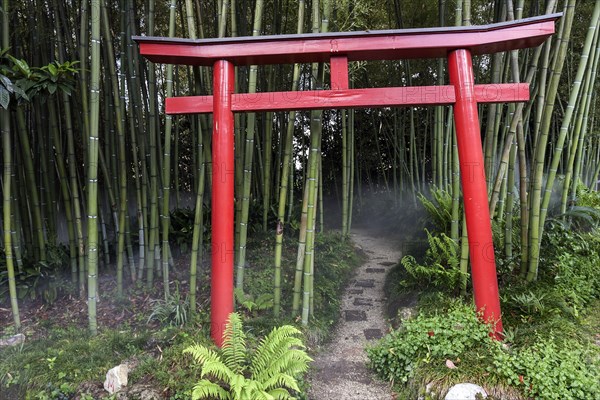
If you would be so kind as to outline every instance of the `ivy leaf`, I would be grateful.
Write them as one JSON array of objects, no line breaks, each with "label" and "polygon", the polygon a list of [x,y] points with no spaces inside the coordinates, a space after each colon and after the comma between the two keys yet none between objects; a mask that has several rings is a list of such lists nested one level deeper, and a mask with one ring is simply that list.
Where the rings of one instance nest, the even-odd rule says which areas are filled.
[{"label": "ivy leaf", "polygon": [[2,106],[2,108],[7,109],[10,101],[10,97],[9,92],[4,86],[0,86],[0,106]]}]

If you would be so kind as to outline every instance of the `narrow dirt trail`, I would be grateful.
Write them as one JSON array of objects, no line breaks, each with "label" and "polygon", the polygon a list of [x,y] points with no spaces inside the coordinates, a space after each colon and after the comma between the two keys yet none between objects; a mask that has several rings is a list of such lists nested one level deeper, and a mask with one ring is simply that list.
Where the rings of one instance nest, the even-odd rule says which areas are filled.
[{"label": "narrow dirt trail", "polygon": [[370,342],[382,337],[387,331],[388,326],[386,321],[385,312],[386,301],[384,291],[385,274],[399,261],[401,256],[400,245],[385,237],[379,236],[367,230],[355,230],[351,235],[353,242],[365,252],[367,258],[362,266],[358,268],[355,275],[346,289],[342,299],[341,311],[342,315],[331,341],[314,359],[309,377],[311,386],[308,394],[309,400],[385,400],[394,398],[388,385],[378,380],[366,366],[367,356],[364,348]]}]

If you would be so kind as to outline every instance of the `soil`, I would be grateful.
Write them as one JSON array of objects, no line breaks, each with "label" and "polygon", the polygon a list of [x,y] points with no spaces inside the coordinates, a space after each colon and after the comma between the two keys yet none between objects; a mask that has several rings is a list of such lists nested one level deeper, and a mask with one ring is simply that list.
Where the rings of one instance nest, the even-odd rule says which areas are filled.
[{"label": "soil", "polygon": [[[99,290],[100,296],[97,306],[97,321],[100,329],[118,329],[126,324],[129,329],[138,329],[159,328],[160,324],[156,321],[148,321],[144,318],[141,319],[137,316],[150,314],[156,299],[162,298],[162,277],[156,277],[152,290],[148,291],[138,287],[130,281],[128,273],[124,278],[125,290],[127,294],[126,298],[120,299],[116,296],[116,274],[112,266],[100,270],[99,281]],[[58,289],[56,298],[50,303],[44,300],[41,295],[31,298],[19,299],[21,323],[27,341],[46,337],[47,333],[54,328],[77,327],[87,330],[88,322],[88,311],[86,299],[76,295],[73,290],[63,290],[62,287],[72,287],[69,278],[58,278],[56,285]],[[189,264],[189,257],[175,257],[175,265],[171,269],[171,281],[178,281],[182,283],[177,288],[184,299],[188,292],[187,271]],[[0,337],[12,335],[13,319],[8,303],[4,307],[0,307]],[[198,298],[203,300],[209,297],[202,286]],[[200,302],[196,308],[201,309],[208,305]],[[199,273],[204,274],[207,268],[202,268]]]},{"label": "soil", "polygon": [[310,389],[307,397],[312,400],[365,400],[370,399],[377,400],[394,399],[390,385],[379,380],[366,366],[367,358],[365,347],[389,332],[390,325],[386,317],[386,302],[384,287],[386,273],[400,260],[402,247],[394,237],[377,235],[374,231],[363,229],[353,229],[351,236],[355,244],[366,255],[364,264],[356,270],[356,274],[346,289],[342,298],[341,319],[329,344],[313,357],[314,361],[309,375]]}]

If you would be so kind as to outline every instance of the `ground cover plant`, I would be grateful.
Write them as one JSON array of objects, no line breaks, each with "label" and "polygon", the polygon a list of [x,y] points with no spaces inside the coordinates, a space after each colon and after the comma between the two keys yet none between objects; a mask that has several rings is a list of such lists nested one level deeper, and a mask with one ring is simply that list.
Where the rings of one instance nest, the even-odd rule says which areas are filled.
[{"label": "ground cover plant", "polygon": [[[597,305],[600,298],[600,244],[596,222],[592,219],[583,224],[569,216],[558,215],[548,221],[542,242],[543,256],[539,276],[534,283],[526,283],[519,275],[518,260],[508,260],[502,250],[495,252],[501,266],[499,275],[505,337],[502,342],[493,341],[488,335],[490,328],[478,320],[470,296],[457,296],[456,281],[451,279],[432,281],[431,276],[444,277],[456,268],[456,264],[432,255],[441,253],[439,248],[430,248],[419,257],[406,257],[391,274],[387,286],[392,300],[409,291],[420,291],[419,312],[415,318],[397,322],[400,327],[368,350],[370,365],[382,378],[393,382],[401,398],[423,395],[428,384],[432,395],[443,393],[453,384],[467,381],[482,385],[497,399],[596,399],[600,392],[600,348],[598,319],[600,315]],[[585,204],[594,204],[599,195],[585,191]],[[418,269],[413,266],[420,258]],[[430,245],[432,235],[428,233]]]}]

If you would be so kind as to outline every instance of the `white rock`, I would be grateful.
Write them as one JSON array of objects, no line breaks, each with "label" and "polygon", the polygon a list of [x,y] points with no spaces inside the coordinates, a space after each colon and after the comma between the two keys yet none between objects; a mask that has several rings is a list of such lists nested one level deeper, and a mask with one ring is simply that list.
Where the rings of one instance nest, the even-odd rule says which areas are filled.
[{"label": "white rock", "polygon": [[128,366],[125,364],[121,364],[109,370],[106,375],[106,379],[104,383],[104,389],[111,394],[113,394],[119,391],[124,387],[127,386],[128,380]]},{"label": "white rock", "polygon": [[487,396],[487,394],[483,388],[477,385],[470,383],[461,383],[456,385],[455,385],[449,390],[444,399],[445,400],[477,400],[476,394],[481,394],[485,399]]},{"label": "white rock", "polygon": [[0,339],[0,347],[11,346],[15,346],[21,344],[25,342],[25,335],[24,335],[20,333],[5,339]]}]

